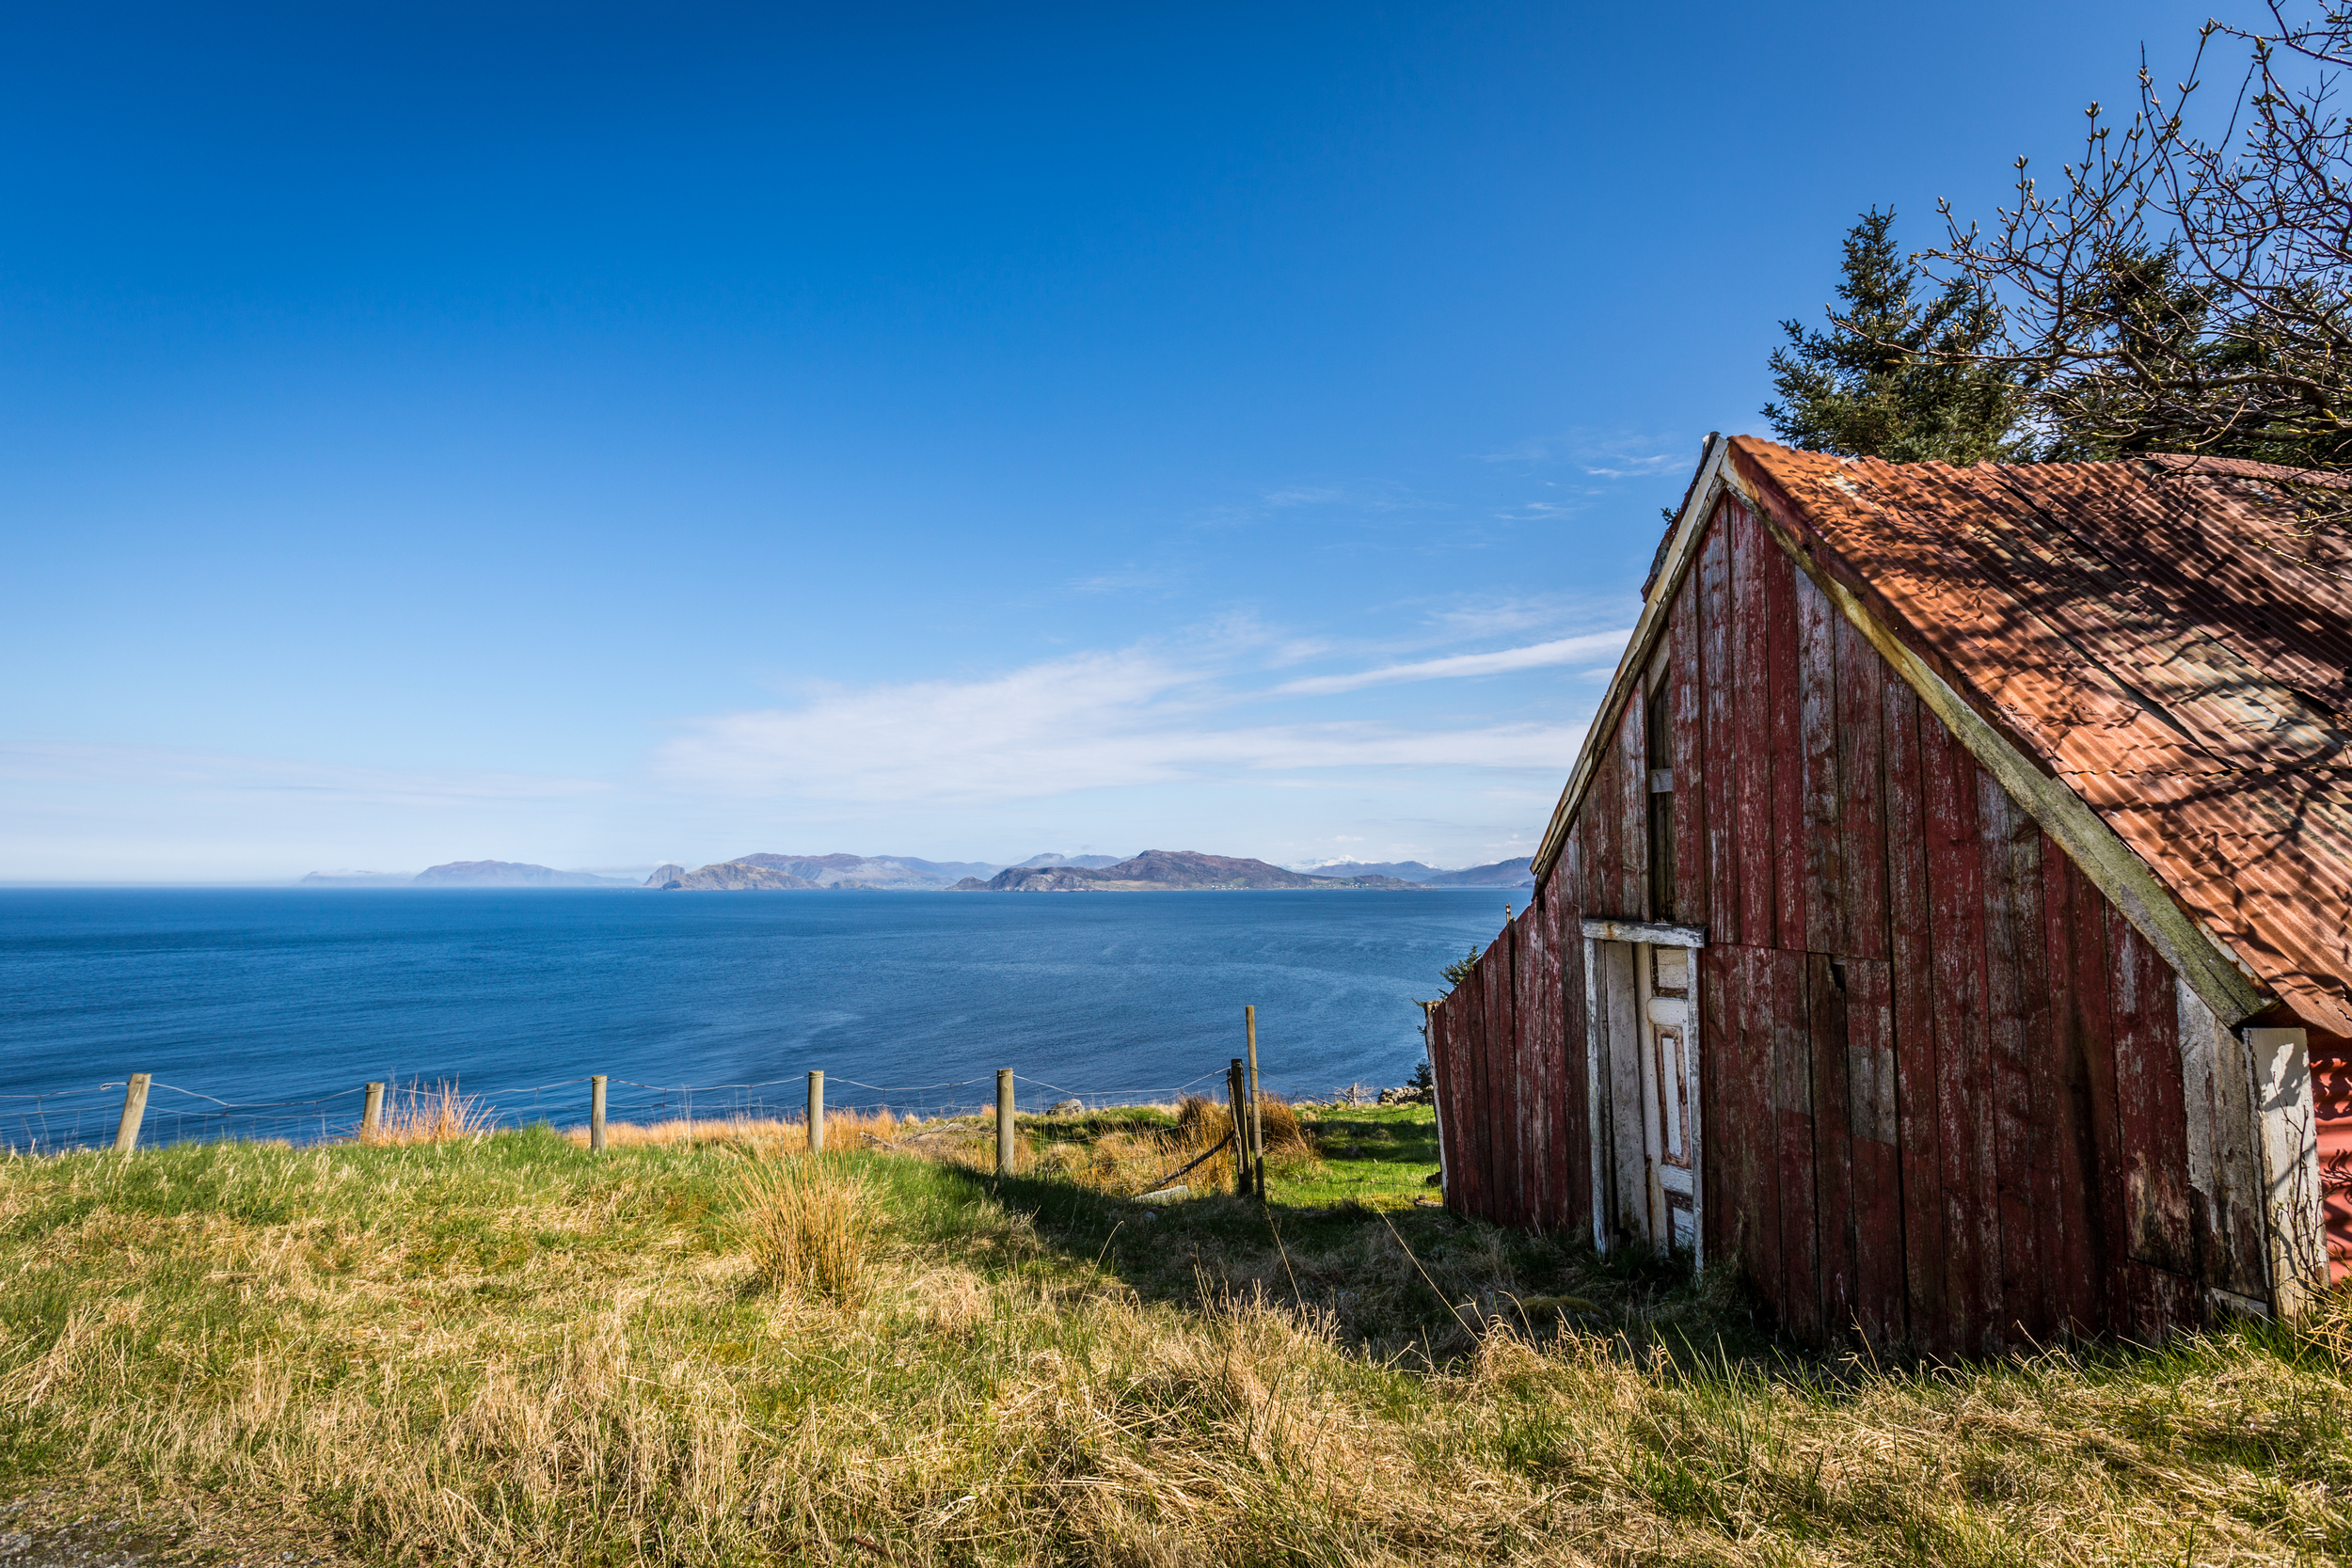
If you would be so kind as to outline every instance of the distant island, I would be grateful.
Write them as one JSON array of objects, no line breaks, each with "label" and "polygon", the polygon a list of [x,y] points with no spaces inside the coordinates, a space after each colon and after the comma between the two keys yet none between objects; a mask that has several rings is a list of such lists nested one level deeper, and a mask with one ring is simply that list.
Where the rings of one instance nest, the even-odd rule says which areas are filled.
[{"label": "distant island", "polygon": [[1331,878],[1390,877],[1430,887],[1533,887],[1532,857],[1522,857],[1449,872],[1416,862],[1388,863],[1335,862],[1297,868],[1309,876]]},{"label": "distant island", "polygon": [[515,887],[627,887],[638,885],[632,881],[582,871],[564,871],[530,863],[486,860],[445,863],[412,875],[355,871],[311,872],[301,879],[305,885],[360,886]]},{"label": "distant island", "polygon": [[1293,889],[1411,891],[1422,888],[1532,886],[1531,862],[1525,858],[1448,872],[1417,862],[1379,863],[1339,862],[1291,869],[1255,859],[1223,857],[1194,851],[1149,850],[1126,859],[1106,855],[1041,853],[1014,865],[977,862],[942,862],[901,856],[752,854],[690,870],[678,863],[663,863],[644,880],[494,860],[450,862],[413,874],[343,870],[312,872],[301,879],[305,885],[345,887],[534,888],[625,887],[687,892],[863,891],[1041,892],[1259,890]]},{"label": "distant island", "polygon": [[1195,851],[1148,850],[1124,861],[1104,856],[1040,855],[1019,865],[998,868],[980,866],[950,882],[938,878],[945,863],[917,863],[897,857],[750,855],[688,871],[675,863],[660,867],[644,885],[670,891],[753,891],[813,889],[838,891],[931,890],[969,892],[1202,891],[1282,889],[1411,891],[1438,886],[1514,887],[1533,884],[1528,859],[1445,873],[1410,862],[1421,876],[1407,879],[1351,867],[1343,873],[1293,871],[1257,859],[1222,857]]}]

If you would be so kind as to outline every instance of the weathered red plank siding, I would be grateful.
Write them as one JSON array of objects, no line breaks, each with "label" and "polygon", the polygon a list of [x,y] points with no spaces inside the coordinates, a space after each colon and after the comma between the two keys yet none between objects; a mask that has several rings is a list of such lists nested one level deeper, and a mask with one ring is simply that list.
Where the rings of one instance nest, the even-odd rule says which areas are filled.
[{"label": "weathered red plank siding", "polygon": [[1787,952],[1806,952],[1805,862],[1808,847],[1804,805],[1804,772],[1799,673],[1799,628],[1796,599],[1797,572],[1792,561],[1766,539],[1762,572],[1769,617],[1767,661],[1754,695],[1764,706],[1768,731],[1774,890],[1772,921],[1762,943]]},{"label": "weathered red plank siding", "polygon": [[1855,1319],[1865,1338],[1873,1344],[1896,1344],[1909,1338],[1902,1197],[1903,1180],[1898,1138],[1895,1090],[1895,1041],[1889,965],[1881,959],[1856,958],[1845,961],[1848,979],[1845,1000],[1851,1122],[1851,1143]]},{"label": "weathered red plank siding", "polygon": [[1678,595],[1669,627],[1669,697],[1675,854],[1674,919],[1679,924],[1704,926],[1708,918],[1707,816],[1706,813],[1705,676],[1700,595],[1694,591]]},{"label": "weathered red plank siding", "polygon": [[1982,847],[1976,805],[1979,768],[1956,736],[1923,715],[1920,740],[1926,791],[1930,916],[1933,931],[1933,1012],[1936,1036],[1938,1131],[1947,1268],[1946,1300],[1958,1352],[1973,1354],[1998,1332],[2001,1306],[1997,1195],[1994,1166],[1994,1128],[1987,1099],[1990,1069],[1985,1014]]},{"label": "weathered red plank siding", "polygon": [[1586,1037],[1585,986],[1581,907],[1570,895],[1578,881],[1581,845],[1572,837],[1548,881],[1560,932],[1558,997],[1563,1026],[1546,1048],[1552,1055],[1561,1085],[1562,1112],[1555,1160],[1565,1198],[1558,1224],[1577,1235],[1589,1235],[1593,1198],[1590,1177],[1591,1110],[1587,1102],[1583,1044]]},{"label": "weathered red plank siding", "polygon": [[1499,933],[1486,950],[1472,978],[1478,990],[1486,1090],[1481,1101],[1489,1113],[1481,1117],[1479,1130],[1486,1212],[1499,1223],[1511,1223],[1515,1217],[1510,1188],[1509,1119],[1515,1107],[1510,1091],[1511,1037],[1508,1007],[1509,968],[1508,931]]},{"label": "weathered red plank siding", "polygon": [[2185,1109],[2179,1069],[2178,1015],[2172,975],[2151,946],[2116,911],[2104,911],[2108,947],[2115,956],[2112,999],[2128,1256],[2137,1261],[2186,1276],[2197,1273],[2196,1243],[2191,1213],[2193,1201],[2186,1177]]},{"label": "weathered red plank siding", "polygon": [[1903,1267],[1910,1333],[1918,1349],[1950,1354],[1955,1341],[1947,1302],[1948,1270],[1943,1230],[1940,1073],[1934,1015],[1933,927],[1927,853],[1927,794],[1920,732],[1928,722],[1913,691],[1891,679],[1882,687],[1883,738],[1885,750],[1888,948],[1902,1190]]},{"label": "weathered red plank siding", "polygon": [[1752,513],[1735,504],[1724,508],[1732,543],[1733,624],[1730,634],[1737,667],[1725,673],[1733,683],[1727,696],[1733,718],[1730,762],[1737,775],[1738,923],[1717,940],[1752,947],[1769,947],[1773,943],[1774,878],[1771,733],[1767,705],[1761,700],[1770,667],[1771,612],[1765,587],[1769,559],[1779,554]]},{"label": "weathered red plank siding", "polygon": [[1797,730],[1803,828],[1796,847],[1801,875],[1802,941],[1782,942],[1815,954],[1844,954],[1854,950],[1845,932],[1847,905],[1844,867],[1844,811],[1838,754],[1836,626],[1845,620],[1809,578],[1792,573],[1797,619],[1795,659]]},{"label": "weathered red plank siding", "polygon": [[1613,832],[1620,850],[1613,896],[1616,911],[1634,919],[1646,918],[1650,912],[1647,884],[1647,828],[1646,705],[1637,701],[1627,705],[1618,721],[1616,791],[1612,805],[1617,818]]},{"label": "weathered red plank siding", "polygon": [[1808,1033],[1811,1044],[1813,1149],[1817,1211],[1815,1227],[1822,1328],[1836,1337],[1859,1324],[1855,1259],[1855,1212],[1851,1167],[1851,1114],[1848,1065],[1850,1043],[1847,984],[1840,962],[1822,953],[1809,953],[1804,973]]},{"label": "weathered red plank siding", "polygon": [[2037,1116],[2036,1068],[2051,1061],[2042,950],[2039,827],[1997,784],[1979,772],[1979,804],[1984,853],[1984,913],[1987,971],[1987,1033],[1997,1216],[2000,1232],[2003,1331],[2045,1341],[2056,1327],[2042,1247],[2049,1212],[2057,1201],[2048,1132]]},{"label": "weathered red plank siding", "polygon": [[[1736,675],[1731,617],[1730,519],[1717,518],[1702,541],[1696,569],[1701,729],[1692,741],[1692,758],[1700,770],[1705,849],[1699,902],[1685,918],[1707,925],[1715,942],[1737,942],[1740,931],[1740,859],[1737,846]],[[1684,756],[1677,751],[1677,768],[1684,767]]]},{"label": "weathered red plank siding", "polygon": [[2114,1180],[2115,1110],[2111,1039],[2106,990],[2104,943],[2096,930],[2085,932],[2080,911],[2095,896],[2070,858],[2045,838],[2042,846],[2044,947],[2050,988],[2050,1053],[2057,1058],[2061,1106],[2057,1164],[2057,1215],[2045,1257],[2054,1272],[2057,1307],[2066,1327],[2084,1333],[2107,1321],[2106,1280],[2121,1255],[2108,1241],[2120,1216],[2121,1188]]},{"label": "weathered red plank siding", "polygon": [[2352,1275],[2352,1040],[2314,1032],[2310,1038],[2310,1053],[2317,1123],[2323,1201],[2331,1278],[2340,1282]]}]

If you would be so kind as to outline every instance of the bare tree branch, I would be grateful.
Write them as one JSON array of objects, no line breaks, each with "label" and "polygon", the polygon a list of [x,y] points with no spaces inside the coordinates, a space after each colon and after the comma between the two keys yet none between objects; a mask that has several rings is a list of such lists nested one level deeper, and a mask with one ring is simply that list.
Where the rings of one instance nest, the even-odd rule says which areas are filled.
[{"label": "bare tree branch", "polygon": [[[2086,458],[2160,450],[2240,456],[2310,468],[2352,467],[2352,129],[2337,102],[2352,57],[2352,5],[2328,0],[2312,13],[2286,0],[2268,0],[2271,26],[2250,29],[2206,24],[2188,74],[2167,98],[2143,57],[2135,113],[2120,129],[2091,104],[2082,155],[2045,188],[2020,158],[2013,201],[1979,226],[1941,203],[1947,239],[1923,258],[1941,280],[1968,282],[2002,305],[2004,330],[1978,357],[2008,368],[2026,384],[2045,455]],[[2209,57],[2226,44],[2244,47],[2236,96],[2207,117],[2192,116]]]}]

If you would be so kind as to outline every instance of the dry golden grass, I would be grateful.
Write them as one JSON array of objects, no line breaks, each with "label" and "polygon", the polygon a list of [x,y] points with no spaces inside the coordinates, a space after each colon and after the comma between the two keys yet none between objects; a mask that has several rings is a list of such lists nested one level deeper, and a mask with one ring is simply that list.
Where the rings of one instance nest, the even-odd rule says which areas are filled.
[{"label": "dry golden grass", "polygon": [[[1312,1149],[1295,1110],[1284,1100],[1270,1094],[1261,1094],[1259,1118],[1265,1154],[1271,1159],[1311,1154]],[[1187,1096],[1177,1107],[1178,1127],[1195,1140],[1205,1138],[1212,1142],[1228,1134],[1232,1130],[1232,1111],[1225,1104],[1197,1096]]]},{"label": "dry golden grass", "polygon": [[455,1083],[444,1081],[429,1091],[413,1082],[405,1092],[394,1087],[387,1096],[377,1127],[360,1132],[358,1142],[374,1146],[434,1144],[481,1136],[495,1126],[496,1113],[474,1097],[462,1094]]},{"label": "dry golden grass", "polygon": [[748,1160],[735,1190],[738,1235],[763,1279],[771,1286],[805,1291],[850,1308],[862,1305],[870,1293],[877,1217],[869,1184],[838,1155],[800,1153]]},{"label": "dry golden grass", "polygon": [[[807,1124],[804,1118],[677,1118],[652,1123],[607,1122],[607,1148],[694,1145],[737,1145],[769,1148],[806,1148]],[[896,1138],[903,1123],[885,1108],[876,1113],[826,1112],[825,1120],[827,1151],[860,1149]],[[564,1135],[577,1148],[587,1148],[591,1137],[585,1126],[569,1129]]]},{"label": "dry golden grass", "polygon": [[[1913,1370],[1669,1353],[1631,1315],[1593,1330],[1454,1306],[1508,1302],[1549,1244],[1422,1212],[1362,1223],[1293,1218],[1279,1249],[1256,1206],[1214,1199],[1160,1217],[1057,1183],[1000,1184],[946,1165],[888,1156],[747,1157],[741,1148],[652,1143],[593,1159],[541,1132],[454,1145],[282,1151],[232,1146],[0,1163],[0,1481],[101,1476],[119,1497],[236,1496],[371,1560],[402,1562],[1390,1563],[2307,1564],[2352,1555],[2352,1392],[2344,1297],[2303,1330],[2247,1328],[2148,1354],[2051,1351],[1977,1368]],[[832,1167],[891,1222],[867,1246],[865,1291],[762,1291],[746,1236],[747,1168]],[[1447,1325],[1433,1356],[1366,1353],[1367,1298],[1411,1331],[1416,1311]],[[1711,1307],[1683,1297],[1680,1320],[1704,1331]]]}]

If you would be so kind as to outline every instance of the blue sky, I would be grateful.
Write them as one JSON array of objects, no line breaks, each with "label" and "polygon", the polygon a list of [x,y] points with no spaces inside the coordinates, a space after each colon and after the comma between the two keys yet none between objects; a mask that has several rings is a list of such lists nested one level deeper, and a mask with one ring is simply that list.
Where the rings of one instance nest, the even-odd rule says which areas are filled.
[{"label": "blue sky", "polygon": [[1346,856],[1466,864],[1530,852],[1613,661],[1659,531],[1709,430],[1757,430],[1778,319],[1820,314],[1853,214],[1892,202],[1909,244],[1931,241],[1938,196],[1988,214],[2020,151],[2054,164],[2072,151],[2086,100],[2126,101],[2141,44],[2177,71],[2207,10],[2170,3],[1981,5],[1000,8],[19,8],[0,32],[0,502],[10,589],[0,639],[0,879],[246,880],[485,857],[605,867],[835,849],[965,859],[1183,847],[1299,863]]}]

